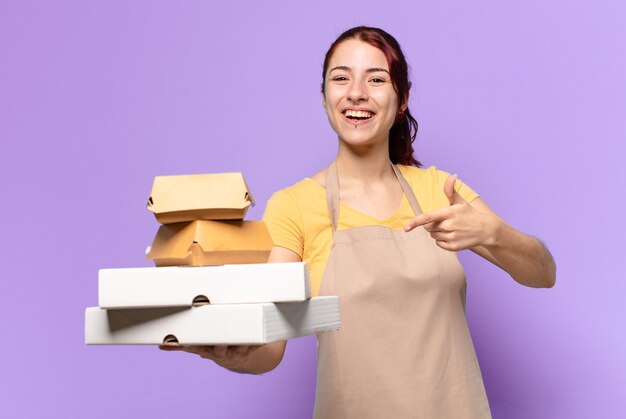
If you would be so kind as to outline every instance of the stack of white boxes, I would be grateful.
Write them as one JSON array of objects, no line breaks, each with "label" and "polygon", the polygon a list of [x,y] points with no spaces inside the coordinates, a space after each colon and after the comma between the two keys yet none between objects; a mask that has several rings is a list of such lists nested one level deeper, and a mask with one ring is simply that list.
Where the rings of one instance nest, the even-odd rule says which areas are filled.
[{"label": "stack of white boxes", "polygon": [[261,344],[340,329],[339,305],[337,297],[311,297],[306,263],[266,263],[272,243],[263,221],[243,221],[248,208],[254,201],[240,173],[156,177],[148,205],[161,225],[147,255],[158,267],[150,268],[105,269],[99,271],[99,307],[87,308],[85,318],[86,344],[127,344],[234,345]]}]

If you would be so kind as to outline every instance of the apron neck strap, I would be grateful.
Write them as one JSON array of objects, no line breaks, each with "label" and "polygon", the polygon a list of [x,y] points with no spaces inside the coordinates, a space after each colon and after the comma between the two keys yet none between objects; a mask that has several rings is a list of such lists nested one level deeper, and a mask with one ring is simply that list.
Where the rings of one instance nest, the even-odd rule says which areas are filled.
[{"label": "apron neck strap", "polygon": [[[336,166],[336,161],[333,161],[327,168],[325,176],[325,188],[328,210],[333,231],[336,231],[338,226],[339,208],[340,197],[339,196],[339,183],[338,174]],[[393,164],[390,164],[415,214],[418,215],[422,213],[422,211],[412,190],[408,183],[397,167]]]},{"label": "apron neck strap", "polygon": [[400,171],[396,166],[397,165],[391,164],[392,168],[404,192],[404,193],[412,208],[414,213],[416,216],[422,213],[421,207],[418,202],[412,189]]},{"label": "apron neck strap", "polygon": [[334,159],[327,168],[325,176],[325,190],[329,216],[332,224],[333,232],[337,230],[339,210],[339,185],[337,169],[335,160]]}]

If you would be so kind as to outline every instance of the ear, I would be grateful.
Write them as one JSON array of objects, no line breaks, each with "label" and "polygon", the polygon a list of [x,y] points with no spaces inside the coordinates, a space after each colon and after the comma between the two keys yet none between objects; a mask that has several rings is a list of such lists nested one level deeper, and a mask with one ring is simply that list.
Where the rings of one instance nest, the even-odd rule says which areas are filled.
[{"label": "ear", "polygon": [[409,97],[408,93],[407,93],[404,98],[402,102],[400,103],[399,108],[402,112],[405,112],[408,107]]},{"label": "ear", "polygon": [[323,93],[321,94],[322,98],[322,105],[324,109],[324,112],[327,112],[327,105],[325,97],[325,94]]}]

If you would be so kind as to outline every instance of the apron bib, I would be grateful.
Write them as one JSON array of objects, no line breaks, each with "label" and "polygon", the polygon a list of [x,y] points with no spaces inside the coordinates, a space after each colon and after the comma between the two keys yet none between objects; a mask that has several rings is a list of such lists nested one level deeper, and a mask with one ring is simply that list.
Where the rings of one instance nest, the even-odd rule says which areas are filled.
[{"label": "apron bib", "polygon": [[[473,418],[480,419],[491,418],[489,407],[480,370],[465,318],[465,274],[455,254],[439,248],[423,226],[407,232],[376,225],[337,231],[339,211],[339,183],[334,161],[326,172],[326,195],[333,232],[333,243],[320,288],[320,295],[337,295],[340,299],[342,326],[341,331],[318,334],[318,372],[314,418],[322,419],[403,418],[453,419]],[[422,212],[413,192],[399,170],[391,165],[416,216]]]}]

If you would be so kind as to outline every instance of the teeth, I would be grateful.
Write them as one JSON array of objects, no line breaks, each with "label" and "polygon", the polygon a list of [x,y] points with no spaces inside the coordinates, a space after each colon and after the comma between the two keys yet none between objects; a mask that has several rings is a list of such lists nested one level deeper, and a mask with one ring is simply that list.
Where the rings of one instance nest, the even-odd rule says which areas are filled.
[{"label": "teeth", "polygon": [[344,114],[348,117],[365,118],[369,118],[373,116],[373,113],[367,111],[363,111],[347,110]]}]

